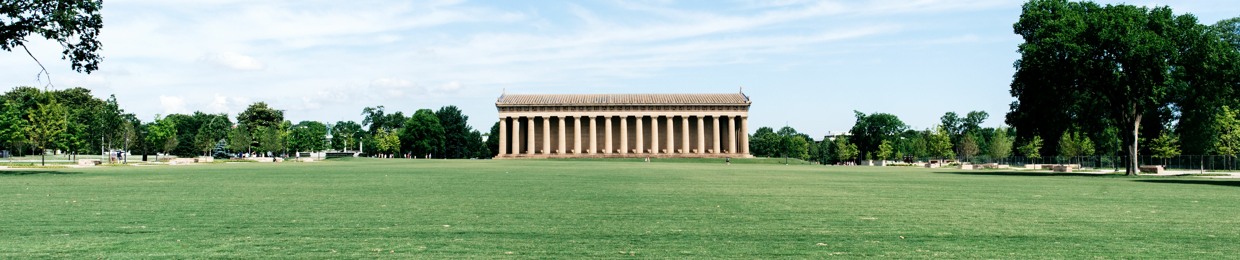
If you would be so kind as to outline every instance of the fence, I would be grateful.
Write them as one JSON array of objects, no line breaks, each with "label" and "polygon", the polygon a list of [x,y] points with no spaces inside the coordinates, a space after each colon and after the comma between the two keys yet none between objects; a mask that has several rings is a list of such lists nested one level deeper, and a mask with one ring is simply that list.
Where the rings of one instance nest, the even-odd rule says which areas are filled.
[{"label": "fence", "polygon": [[[996,159],[985,156],[976,156],[967,158],[959,157],[953,159],[959,161],[967,161],[974,164],[991,163],[1007,164],[1016,167],[1022,167],[1027,164],[1079,164],[1084,168],[1124,170],[1127,156],[1093,156],[1032,158],[1016,156],[1000,159]],[[1139,156],[1138,165],[1163,165],[1165,169],[1208,171],[1240,171],[1240,156],[1228,155],[1184,155],[1168,158],[1155,158],[1151,156]],[[922,161],[939,160],[939,158],[906,158],[906,161]]]}]

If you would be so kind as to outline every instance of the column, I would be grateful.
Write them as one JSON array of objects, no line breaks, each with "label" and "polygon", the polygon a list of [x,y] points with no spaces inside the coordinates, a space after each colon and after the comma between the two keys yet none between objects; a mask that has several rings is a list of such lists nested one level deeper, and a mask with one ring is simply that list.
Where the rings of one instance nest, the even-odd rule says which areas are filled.
[{"label": "column", "polygon": [[627,141],[628,133],[627,120],[628,122],[628,116],[621,116],[619,124],[620,124],[620,128],[619,132],[620,136],[620,154],[627,154],[629,150]]},{"label": "column", "polygon": [[637,154],[644,154],[644,131],[643,124],[644,116],[639,116],[636,117],[635,129],[636,145]]},{"label": "column", "polygon": [[749,153],[749,139],[747,129],[747,117],[740,117],[741,138],[740,148],[742,154],[747,156]]},{"label": "column", "polygon": [[527,122],[528,126],[527,135],[526,154],[531,155],[535,154],[535,140],[536,142],[535,133],[535,117],[527,117]]},{"label": "column", "polygon": [[520,138],[519,132],[520,134],[520,117],[513,117],[513,125],[512,129],[513,135],[513,140],[511,144],[512,146],[512,155],[516,155],[521,153],[520,146],[521,145]]},{"label": "column", "polygon": [[720,119],[718,115],[712,116],[713,128],[712,133],[713,144],[712,148],[716,154],[722,153],[722,149],[720,146],[721,143],[720,140],[721,133],[720,128]]},{"label": "column", "polygon": [[505,146],[508,145],[506,138],[507,136],[506,129],[507,131],[507,123],[505,117],[501,117],[499,120],[499,145],[495,148],[498,149],[498,153],[497,157],[501,157],[505,156],[506,152]]},{"label": "column", "polygon": [[727,116],[728,120],[728,143],[729,141],[728,148],[728,153],[733,154],[737,153],[736,125],[735,116]]},{"label": "column", "polygon": [[586,153],[594,154],[593,153],[597,152],[597,117],[591,116],[587,118],[590,122],[590,142],[589,146],[590,150]]},{"label": "column", "polygon": [[673,120],[674,116],[670,115],[669,114],[666,118],[667,127],[667,146],[668,154],[674,154],[675,152],[674,127]]},{"label": "column", "polygon": [[704,120],[703,116],[697,116],[697,136],[698,134],[697,149],[698,153],[705,153],[705,137]]},{"label": "column", "polygon": [[566,143],[566,135],[565,122],[564,117],[559,117],[558,120],[559,125],[558,136],[558,143],[557,150],[558,148],[557,154],[565,154],[567,150]]},{"label": "column", "polygon": [[651,129],[652,134],[651,141],[651,149],[653,154],[659,154],[659,133],[658,115],[652,116]]},{"label": "column", "polygon": [[689,116],[682,116],[682,144],[681,148],[683,153],[691,153],[690,148]]},{"label": "column", "polygon": [[543,151],[542,154],[550,154],[551,150],[551,140],[550,131],[551,125],[549,116],[544,116],[543,133],[543,143],[542,147]]},{"label": "column", "polygon": [[574,144],[573,151],[578,154],[582,153],[581,148],[581,116],[573,116],[574,140]]},{"label": "column", "polygon": [[605,138],[606,142],[604,146],[605,149],[604,154],[609,154],[613,152],[613,148],[612,127],[612,116],[605,116]]}]

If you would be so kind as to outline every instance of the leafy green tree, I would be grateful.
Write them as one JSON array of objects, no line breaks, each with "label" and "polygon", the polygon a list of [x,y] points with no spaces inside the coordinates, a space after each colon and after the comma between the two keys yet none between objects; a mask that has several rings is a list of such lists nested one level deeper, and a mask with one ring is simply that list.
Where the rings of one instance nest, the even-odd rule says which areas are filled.
[{"label": "leafy green tree", "polygon": [[369,134],[374,135],[380,130],[391,130],[396,133],[398,129],[403,128],[403,124],[408,120],[400,111],[390,114],[384,113],[385,106],[378,106],[376,107],[368,107],[364,108],[362,114],[364,117],[362,125],[367,127]]},{"label": "leafy green tree", "polygon": [[253,136],[246,127],[233,127],[228,132],[228,149],[234,152],[234,153],[251,152],[253,148],[252,144],[254,143]]},{"label": "leafy green tree", "polygon": [[491,158],[491,152],[485,141],[483,139],[483,134],[476,130],[472,130],[467,137],[467,145],[472,148],[468,149],[471,154],[470,154],[465,157],[474,158]]},{"label": "leafy green tree", "polygon": [[809,150],[810,144],[808,140],[806,140],[804,136],[800,135],[795,135],[788,138],[788,157],[793,158],[804,160],[809,160]]},{"label": "leafy green tree", "polygon": [[927,149],[931,156],[941,158],[951,158],[955,157],[950,138],[950,135],[945,128],[939,126],[933,131],[926,131],[929,133],[926,137]]},{"label": "leafy green tree", "polygon": [[993,132],[989,146],[987,150],[988,155],[995,160],[1003,160],[1010,156],[1012,149],[1013,139],[1007,135],[1008,130],[1000,128]]},{"label": "leafy green tree", "polygon": [[449,105],[441,108],[434,113],[443,129],[444,142],[443,145],[442,157],[447,158],[465,158],[473,155],[473,151],[477,148],[472,146],[469,139],[473,129],[467,124],[468,118],[460,109],[455,106]]},{"label": "leafy green tree", "polygon": [[856,145],[848,140],[848,138],[843,137],[839,137],[834,141],[836,160],[840,162],[852,161],[858,157],[859,151]]},{"label": "leafy green tree", "polygon": [[263,152],[268,152],[277,155],[282,151],[283,151],[287,148],[285,135],[287,131],[279,125],[274,126],[258,126],[254,134],[255,138],[258,143],[258,151]]},{"label": "leafy green tree", "polygon": [[39,149],[41,156],[41,165],[45,165],[45,158],[46,150],[49,146],[53,145],[66,129],[68,124],[67,120],[68,114],[66,107],[58,102],[55,97],[49,94],[44,104],[40,103],[36,109],[30,113],[28,120],[26,134],[30,144]]},{"label": "leafy green tree", "polygon": [[[147,128],[147,134],[145,137],[146,143],[151,145],[166,154],[171,152],[179,141],[177,140],[176,123],[175,121],[156,115],[155,120],[150,123]],[[156,161],[160,160],[158,152],[156,155]]]},{"label": "leafy green tree", "polygon": [[291,127],[289,134],[289,148],[295,151],[300,152],[306,151],[311,152],[322,151],[328,148],[326,137],[328,129],[326,125],[320,122],[314,121],[302,121]]},{"label": "leafy green tree", "polygon": [[852,143],[856,145],[860,154],[870,154],[876,151],[883,140],[891,140],[908,128],[899,118],[894,115],[885,113],[875,113],[867,115],[859,111],[854,111],[856,119],[855,123],[851,130],[853,136],[849,138]]},{"label": "leafy green tree", "polygon": [[499,147],[499,122],[497,121],[491,128],[486,141],[486,146],[488,149],[488,155],[482,157],[488,158],[492,158],[498,155],[499,152],[502,147]]},{"label": "leafy green tree", "polygon": [[768,127],[760,127],[750,138],[750,148],[751,154],[757,157],[778,157],[781,150],[780,145],[781,140],[780,136],[776,134],[772,128]]},{"label": "leafy green tree", "polygon": [[1151,151],[1152,157],[1156,158],[1163,159],[1165,164],[1167,159],[1180,156],[1181,152],[1179,145],[1179,138],[1174,135],[1164,132],[1157,138],[1151,141],[1149,147]]},{"label": "leafy green tree", "polygon": [[401,143],[405,150],[419,156],[426,155],[434,156],[436,154],[442,155],[442,151],[444,144],[444,129],[435,113],[428,109],[418,109],[406,122],[400,133]]},{"label": "leafy green tree", "polygon": [[892,158],[896,152],[893,147],[892,142],[888,140],[883,140],[879,146],[878,151],[876,154],[878,160],[888,160]]},{"label": "leafy green tree", "polygon": [[976,155],[981,151],[976,140],[973,134],[965,134],[960,144],[959,151],[961,156],[963,156],[965,161],[968,161],[972,157]]},{"label": "leafy green tree", "polygon": [[361,125],[351,121],[338,121],[337,123],[331,126],[332,142],[332,149],[344,151],[354,148],[357,148],[360,141],[365,134],[362,129]]},{"label": "leafy green tree", "polygon": [[1237,110],[1233,110],[1226,106],[1222,106],[1219,111],[1215,116],[1215,130],[1219,135],[1212,148],[1213,153],[1219,155],[1235,155],[1240,154],[1240,116]]},{"label": "leafy green tree", "polygon": [[1087,129],[1098,132],[1109,126],[1120,127],[1128,159],[1127,175],[1136,175],[1142,125],[1149,125],[1158,130],[1172,114],[1167,107],[1177,100],[1171,95],[1182,86],[1205,86],[1210,84],[1194,80],[1214,81],[1208,77],[1201,77],[1209,72],[1197,69],[1203,62],[1191,54],[1200,47],[1200,41],[1186,40],[1185,35],[1198,35],[1205,30],[1192,15],[1175,15],[1169,7],[1146,8],[1129,5],[1110,5],[1103,7],[1091,2],[1078,3],[1061,0],[1032,0],[1024,5],[1022,15],[1013,29],[1026,40],[1018,48],[1022,58],[1017,61],[1011,92],[1016,99],[1007,122],[1023,132],[1021,137],[1050,136],[1071,129]]},{"label": "leafy green tree", "polygon": [[1070,131],[1065,131],[1060,138],[1059,147],[1060,156],[1070,159],[1073,157],[1082,156],[1091,156],[1094,152],[1094,146],[1091,140],[1085,135],[1078,132]]},{"label": "leafy green tree", "polygon": [[1034,136],[1023,145],[1017,148],[1023,156],[1033,159],[1041,159],[1041,150],[1043,145],[1043,141],[1040,136]]},{"label": "leafy green tree", "polygon": [[[98,37],[103,24],[101,15],[102,1],[79,0],[48,1],[44,0],[7,0],[0,3],[0,16],[6,19],[0,19],[0,49],[11,52],[17,46],[29,53],[25,46],[28,36],[35,35],[58,42],[63,49],[62,59],[69,61],[73,70],[80,72],[90,73],[98,69],[98,65],[103,57],[98,53],[101,47]],[[46,74],[46,67],[42,70]]]},{"label": "leafy green tree", "polygon": [[401,145],[399,137],[396,133],[391,130],[384,129],[380,129],[378,133],[372,137],[374,140],[375,153],[383,155],[390,155],[398,152]]},{"label": "leafy green tree", "polygon": [[257,133],[257,127],[279,127],[284,120],[284,111],[275,109],[271,107],[265,102],[257,102],[248,106],[244,111],[237,115],[237,121],[240,126],[246,127],[248,132]]}]

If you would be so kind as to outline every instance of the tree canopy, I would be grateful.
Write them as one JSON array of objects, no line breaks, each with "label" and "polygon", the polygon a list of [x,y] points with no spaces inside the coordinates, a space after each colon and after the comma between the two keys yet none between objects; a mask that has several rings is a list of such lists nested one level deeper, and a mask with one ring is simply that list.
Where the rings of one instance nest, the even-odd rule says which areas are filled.
[{"label": "tree canopy", "polygon": [[94,0],[65,0],[57,1],[35,0],[6,0],[0,3],[0,49],[11,52],[16,47],[25,48],[29,36],[36,35],[56,42],[63,47],[62,59],[69,61],[73,70],[80,72],[90,73],[98,69],[98,65],[103,58],[98,52],[103,47],[98,37],[103,24],[101,12],[102,1]]},{"label": "tree canopy", "polygon": [[[1018,99],[1012,105],[1006,121],[1018,129],[1018,138],[1027,140],[1036,136],[1055,142],[1061,141],[1056,136],[1070,129],[1082,129],[1098,138],[1110,127],[1118,128],[1128,158],[1127,173],[1135,176],[1141,135],[1157,135],[1176,115],[1170,108],[1179,108],[1187,118],[1204,118],[1194,110],[1209,107],[1202,102],[1186,100],[1186,93],[1209,93],[1223,86],[1235,86],[1234,75],[1236,48],[1221,48],[1224,34],[1198,23],[1194,16],[1187,14],[1174,14],[1169,7],[1148,8],[1129,5],[1100,5],[1090,2],[1071,2],[1064,0],[1031,0],[1025,4],[1019,20],[1013,30],[1025,40],[1017,47],[1021,57],[1015,64],[1016,71],[1011,86],[1011,94]],[[1064,147],[1052,142],[1048,147]]]}]

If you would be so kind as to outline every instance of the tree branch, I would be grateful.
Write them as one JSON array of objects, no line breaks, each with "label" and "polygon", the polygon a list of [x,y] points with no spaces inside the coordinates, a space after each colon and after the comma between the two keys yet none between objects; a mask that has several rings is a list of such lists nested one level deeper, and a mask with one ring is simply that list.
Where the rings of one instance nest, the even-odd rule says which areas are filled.
[{"label": "tree branch", "polygon": [[17,44],[22,47],[25,51],[38,65],[42,69],[36,76],[37,80],[41,81],[41,76],[46,76],[48,83],[44,86],[46,91],[48,87],[54,87],[50,77],[50,73],[46,68],[28,49],[22,42]]}]

